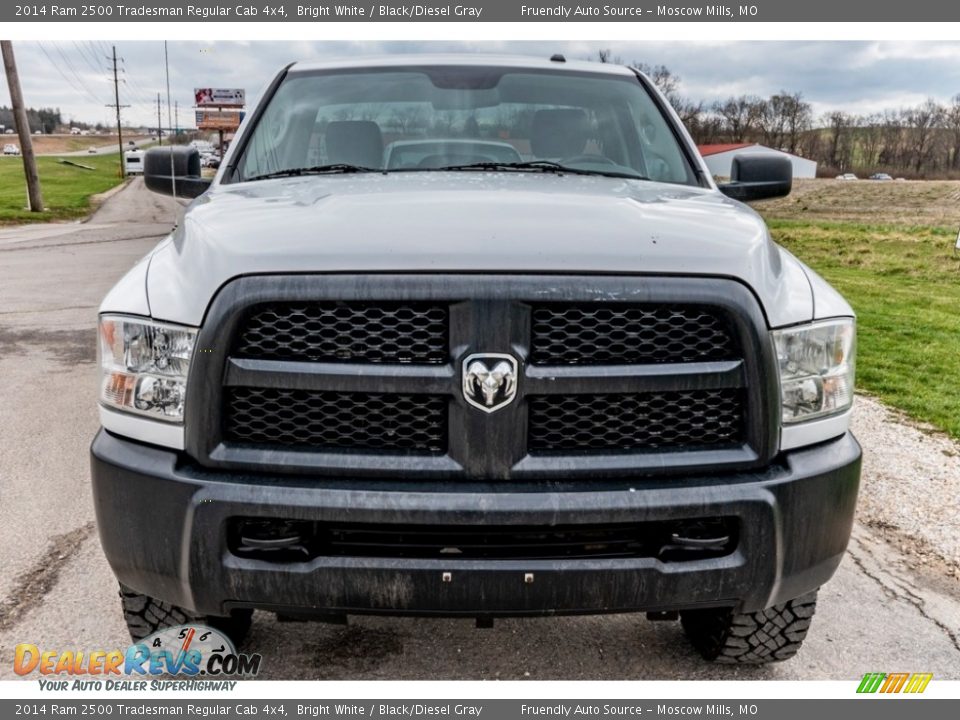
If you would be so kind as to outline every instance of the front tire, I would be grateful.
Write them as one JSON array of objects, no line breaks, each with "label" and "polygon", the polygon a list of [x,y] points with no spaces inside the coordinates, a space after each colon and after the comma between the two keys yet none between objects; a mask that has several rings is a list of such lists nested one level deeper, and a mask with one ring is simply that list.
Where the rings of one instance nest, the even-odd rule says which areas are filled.
[{"label": "front tire", "polygon": [[164,628],[193,623],[206,625],[225,634],[238,648],[247,635],[252,622],[252,610],[237,610],[227,617],[197,615],[183,608],[137,592],[121,584],[119,593],[126,625],[133,641],[137,642]]},{"label": "front tire", "polygon": [[787,660],[798,652],[806,636],[816,609],[817,595],[817,591],[754,613],[735,613],[730,609],[708,609],[681,611],[681,622],[688,639],[706,660],[728,664],[762,664]]}]

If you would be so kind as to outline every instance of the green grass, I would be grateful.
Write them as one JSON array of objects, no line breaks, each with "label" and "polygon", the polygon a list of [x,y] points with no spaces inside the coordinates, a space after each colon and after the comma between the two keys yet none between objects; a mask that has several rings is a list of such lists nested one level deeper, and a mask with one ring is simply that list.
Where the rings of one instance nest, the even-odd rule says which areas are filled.
[{"label": "green grass", "polygon": [[43,197],[46,210],[40,214],[26,211],[26,188],[21,157],[0,157],[0,225],[75,219],[86,215],[90,209],[90,196],[107,190],[119,183],[117,154],[107,155],[72,156],[65,159],[95,168],[90,170],[59,163],[59,157],[47,156],[37,158]]},{"label": "green grass", "polygon": [[857,380],[858,387],[914,417],[960,438],[960,261],[952,253],[957,229],[910,225],[767,219],[774,238],[817,271],[850,301],[858,316],[858,341]]}]

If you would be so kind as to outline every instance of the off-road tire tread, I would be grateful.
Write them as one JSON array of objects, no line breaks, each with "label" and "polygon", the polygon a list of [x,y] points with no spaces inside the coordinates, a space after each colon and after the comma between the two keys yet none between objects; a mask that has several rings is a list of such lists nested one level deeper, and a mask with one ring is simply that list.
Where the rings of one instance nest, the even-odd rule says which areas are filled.
[{"label": "off-road tire tread", "polygon": [[252,613],[248,611],[239,611],[227,617],[196,615],[183,608],[137,592],[121,584],[119,593],[126,625],[133,641],[139,641],[163,628],[186,624],[193,622],[206,625],[224,633],[238,646],[246,636],[251,624]]},{"label": "off-road tire tread", "polygon": [[740,614],[728,609],[706,609],[681,612],[681,623],[688,638],[705,659],[719,663],[732,664],[761,664],[786,660],[794,656],[800,648],[806,636],[816,609],[817,590],[800,597],[757,612]]}]

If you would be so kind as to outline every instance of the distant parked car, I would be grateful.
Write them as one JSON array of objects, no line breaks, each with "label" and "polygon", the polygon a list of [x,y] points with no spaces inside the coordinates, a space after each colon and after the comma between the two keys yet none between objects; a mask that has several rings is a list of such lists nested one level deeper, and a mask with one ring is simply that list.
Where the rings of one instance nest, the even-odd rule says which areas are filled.
[{"label": "distant parked car", "polygon": [[869,179],[876,181],[893,181],[893,177],[886,173],[876,173],[871,175]]},{"label": "distant parked car", "polygon": [[847,173],[836,176],[836,180],[847,181],[855,181],[859,179],[855,174],[851,173]]},{"label": "distant parked car", "polygon": [[19,147],[13,144],[5,144],[3,148],[3,155],[20,155],[20,151]]},{"label": "distant parked car", "polygon": [[136,147],[136,142],[132,140],[128,140],[128,146],[135,147]]},{"label": "distant parked car", "polygon": [[97,149],[95,146],[91,146],[87,149],[88,154],[93,154],[97,153]]}]

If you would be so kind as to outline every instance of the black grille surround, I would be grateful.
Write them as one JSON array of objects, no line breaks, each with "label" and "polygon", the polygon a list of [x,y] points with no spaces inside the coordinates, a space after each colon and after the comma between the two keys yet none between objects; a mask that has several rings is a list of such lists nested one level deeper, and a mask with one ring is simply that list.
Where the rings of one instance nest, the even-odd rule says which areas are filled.
[{"label": "black grille surround", "polygon": [[[588,481],[597,478],[666,476],[727,469],[732,472],[765,466],[774,458],[779,430],[775,365],[765,319],[753,294],[737,281],[713,278],[493,275],[386,275],[246,276],[225,284],[211,305],[198,337],[186,404],[186,454],[201,466],[333,479],[401,480],[405,483],[438,480],[523,483]],[[316,360],[308,357],[257,355],[243,348],[251,320],[264,308],[312,306],[362,307],[366,318],[370,308],[430,308],[446,331],[442,362],[389,361],[381,357]],[[697,347],[688,323],[704,323],[707,354],[643,360],[622,355],[597,363],[594,357],[546,363],[535,355],[537,311],[546,307],[569,319],[572,307],[598,318],[627,317],[680,317],[681,330],[672,329],[684,347]],[[461,363],[469,354],[510,353],[520,364],[516,399],[489,415],[469,405],[462,396]]]}]

